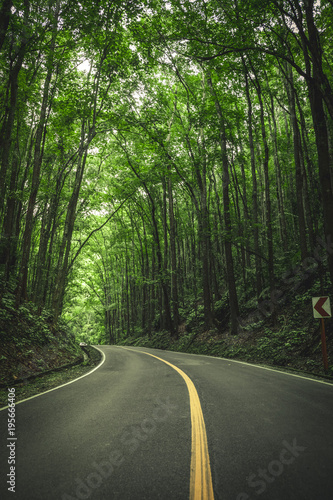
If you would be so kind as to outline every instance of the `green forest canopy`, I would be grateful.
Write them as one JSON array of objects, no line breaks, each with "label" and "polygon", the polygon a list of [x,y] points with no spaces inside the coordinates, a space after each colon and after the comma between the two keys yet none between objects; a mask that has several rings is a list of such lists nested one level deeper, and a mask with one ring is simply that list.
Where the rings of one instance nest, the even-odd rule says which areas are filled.
[{"label": "green forest canopy", "polygon": [[333,136],[333,0],[178,0],[162,1],[80,0],[19,1],[2,0],[0,16],[0,225],[0,297],[14,293],[17,306],[30,300],[38,311],[51,310],[55,323],[62,314],[82,331],[112,343],[123,335],[139,335],[164,328],[176,337],[190,315],[202,314],[205,329],[229,319],[231,332],[236,334],[241,307],[266,303],[270,313],[278,303],[277,289],[314,272],[329,293],[333,282],[333,198],[332,194]]}]

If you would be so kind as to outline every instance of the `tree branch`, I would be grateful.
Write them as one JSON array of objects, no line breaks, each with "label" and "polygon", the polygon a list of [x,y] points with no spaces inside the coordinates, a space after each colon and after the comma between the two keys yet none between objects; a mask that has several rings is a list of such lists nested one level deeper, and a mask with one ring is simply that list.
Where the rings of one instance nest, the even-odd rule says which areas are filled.
[{"label": "tree branch", "polygon": [[102,229],[109,221],[120,209],[125,203],[134,193],[133,191],[118,207],[108,218],[101,226],[92,230],[88,236],[85,240],[80,246],[70,264],[68,267],[68,272],[69,272],[82,249],[89,240],[93,234]]}]

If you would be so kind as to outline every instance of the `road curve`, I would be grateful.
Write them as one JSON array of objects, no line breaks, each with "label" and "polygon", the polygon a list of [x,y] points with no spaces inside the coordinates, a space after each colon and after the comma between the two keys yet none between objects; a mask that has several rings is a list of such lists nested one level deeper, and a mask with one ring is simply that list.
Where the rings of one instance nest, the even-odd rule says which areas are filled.
[{"label": "road curve", "polygon": [[[193,446],[193,407],[185,377],[189,379],[197,393],[207,442],[214,499],[234,500],[262,499],[277,500],[333,500],[333,385],[229,360],[142,348],[124,348],[113,346],[100,346],[106,358],[102,366],[89,375],[75,382],[16,405],[15,424],[15,441],[8,440],[8,408],[0,411],[1,440],[0,447],[0,499],[29,500],[117,499],[122,500],[184,499],[195,498],[190,486]],[[11,476],[8,460],[15,456],[15,474]],[[10,479],[14,479],[15,493],[8,491]],[[203,490],[197,498],[208,498],[208,493]]]}]

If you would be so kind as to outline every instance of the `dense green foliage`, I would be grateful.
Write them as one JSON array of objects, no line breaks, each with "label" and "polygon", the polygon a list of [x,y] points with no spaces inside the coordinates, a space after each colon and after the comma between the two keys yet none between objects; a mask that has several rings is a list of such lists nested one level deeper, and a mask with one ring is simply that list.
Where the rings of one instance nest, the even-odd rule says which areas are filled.
[{"label": "dense green foliage", "polygon": [[[7,291],[4,295],[2,301],[2,307],[0,311],[0,323],[1,339],[0,362],[1,369],[0,380],[0,387],[6,387],[15,383],[22,383],[27,384],[27,380],[40,374],[66,366],[83,362],[82,350],[79,346],[73,334],[61,319],[57,325],[53,325],[52,316],[45,310],[39,315],[36,306],[32,303],[24,303],[15,308],[15,296]],[[0,400],[3,400],[4,393],[0,392]]]},{"label": "dense green foliage", "polygon": [[150,336],[157,331],[168,331],[173,338],[190,334],[194,326],[237,334],[242,329],[244,312],[250,313],[253,325],[268,317],[276,321],[287,298],[307,281],[312,294],[331,294],[333,278],[333,147],[333,8],[331,0],[307,0],[225,1],[183,0],[130,2],[126,1],[1,1],[0,50],[0,227],[0,297],[4,307],[9,293],[15,299],[14,310],[21,310],[28,303],[41,315],[48,314],[54,324],[62,317],[82,340],[113,343],[128,337]]}]

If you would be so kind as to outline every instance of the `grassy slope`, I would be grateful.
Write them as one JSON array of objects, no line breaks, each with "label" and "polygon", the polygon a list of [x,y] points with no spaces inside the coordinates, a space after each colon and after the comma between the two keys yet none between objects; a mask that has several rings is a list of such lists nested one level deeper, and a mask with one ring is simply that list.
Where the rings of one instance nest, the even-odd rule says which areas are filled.
[{"label": "grassy slope", "polygon": [[[52,389],[61,385],[69,382],[88,373],[101,362],[101,353],[92,347],[85,347],[85,352],[88,353],[88,359],[78,365],[63,369],[60,371],[55,371],[36,378],[29,381],[25,380],[21,383],[15,384],[15,398],[17,402]],[[0,388],[0,408],[6,406],[8,401],[8,387],[4,388]]]},{"label": "grassy slope", "polygon": [[32,303],[25,304],[16,309],[13,296],[8,292],[2,296],[0,307],[0,385],[7,386],[28,377],[72,363],[83,361],[82,351],[75,340],[63,325],[53,326],[52,317],[46,312],[38,315]]}]

